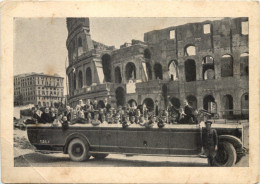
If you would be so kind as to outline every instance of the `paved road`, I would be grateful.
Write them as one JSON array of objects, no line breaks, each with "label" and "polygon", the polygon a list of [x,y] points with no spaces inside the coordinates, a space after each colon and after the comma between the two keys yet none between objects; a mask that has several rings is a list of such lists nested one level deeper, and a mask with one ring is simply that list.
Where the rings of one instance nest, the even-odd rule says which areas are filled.
[{"label": "paved road", "polygon": [[[77,166],[84,167],[112,167],[116,166],[123,167],[155,167],[208,167],[207,159],[203,158],[177,157],[149,156],[144,156],[138,155],[130,156],[115,154],[110,154],[106,159],[100,160],[94,159],[92,156],[88,161],[82,162],[72,162],[67,155],[59,153],[57,154],[48,154],[34,153],[35,152],[23,155],[22,155],[14,159],[14,165],[17,167],[26,167],[30,166],[39,167],[73,167]],[[234,166],[236,167],[243,167],[248,166],[248,155],[244,156],[239,163]]]},{"label": "paved road", "polygon": [[207,166],[207,159],[203,158],[176,157],[156,156],[143,156],[137,155],[133,156],[129,156],[117,154],[110,154],[106,159],[100,160],[94,159],[92,156],[88,161],[82,162],[74,162],[70,161],[68,155],[62,154],[49,154],[33,153],[29,153],[16,158],[14,163],[16,167],[22,167],[31,166],[38,167],[36,166],[45,167],[67,167],[74,166],[72,167],[78,166],[93,167],[108,166],[106,167],[122,166],[126,167],[127,166],[131,166],[136,167],[134,166],[153,167],[161,167],[165,166],[174,167],[186,166],[187,167],[203,167]]}]

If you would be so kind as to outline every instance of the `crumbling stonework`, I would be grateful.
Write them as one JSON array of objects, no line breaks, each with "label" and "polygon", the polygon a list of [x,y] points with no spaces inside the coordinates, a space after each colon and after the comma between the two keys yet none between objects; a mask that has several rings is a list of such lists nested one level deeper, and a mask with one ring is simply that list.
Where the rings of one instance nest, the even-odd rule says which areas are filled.
[{"label": "crumbling stonework", "polygon": [[69,81],[69,101],[73,106],[81,99],[85,100],[95,98],[101,102],[107,96],[113,105],[126,105],[126,103],[134,101],[138,104],[146,103],[152,110],[155,100],[158,100],[161,108],[165,108],[170,100],[178,109],[182,106],[184,99],[187,99],[192,106],[199,109],[203,108],[209,110],[212,104],[207,102],[215,102],[217,114],[221,117],[248,117],[248,91],[249,93],[248,74],[248,18],[236,18],[232,19],[228,18],[216,21],[208,21],[197,23],[191,23],[179,26],[149,32],[144,34],[144,42],[133,39],[131,44],[127,43],[116,49],[91,40],[89,33],[89,19],[67,18],[67,25],[69,33],[67,41],[67,45],[69,56],[69,65],[67,69],[67,73]]}]

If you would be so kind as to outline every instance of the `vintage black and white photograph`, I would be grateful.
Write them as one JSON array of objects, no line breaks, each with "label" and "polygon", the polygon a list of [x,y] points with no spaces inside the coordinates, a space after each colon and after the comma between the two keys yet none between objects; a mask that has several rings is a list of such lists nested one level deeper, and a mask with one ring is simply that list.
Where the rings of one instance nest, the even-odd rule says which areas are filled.
[{"label": "vintage black and white photograph", "polygon": [[14,95],[14,112],[13,116],[14,138],[14,167],[164,167],[249,167],[249,18],[247,17],[218,17],[188,18],[162,17],[75,17],[53,18],[28,18],[14,17]]}]

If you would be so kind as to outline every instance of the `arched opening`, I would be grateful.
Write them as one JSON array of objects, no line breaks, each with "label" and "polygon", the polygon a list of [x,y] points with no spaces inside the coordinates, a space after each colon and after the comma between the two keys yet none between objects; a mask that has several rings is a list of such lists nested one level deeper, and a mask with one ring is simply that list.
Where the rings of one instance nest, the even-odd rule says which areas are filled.
[{"label": "arched opening", "polygon": [[241,98],[241,113],[243,117],[248,119],[249,115],[249,97],[248,93],[244,93]]},{"label": "arched opening", "polygon": [[169,77],[171,81],[175,81],[178,80],[178,62],[174,60],[170,61],[168,68],[169,70]]},{"label": "arched opening", "polygon": [[115,83],[121,83],[122,81],[121,73],[120,68],[119,66],[115,68]]},{"label": "arched opening", "polygon": [[137,107],[137,103],[134,99],[130,99],[128,102],[128,105],[129,103],[130,107],[134,107],[132,106],[134,102],[136,107]]},{"label": "arched opening", "polygon": [[225,95],[222,100],[222,104],[224,108],[223,116],[224,115],[233,115],[233,97],[230,95]]},{"label": "arched opening", "polygon": [[47,101],[46,106],[49,107],[49,102],[48,103]]},{"label": "arched opening", "polygon": [[81,88],[83,87],[83,76],[81,71],[79,71],[78,78],[78,87]]},{"label": "arched opening", "polygon": [[41,106],[41,102],[39,100],[38,105],[40,108]]},{"label": "arched opening", "polygon": [[203,80],[206,80],[215,79],[214,63],[214,58],[210,56],[205,56],[203,59],[202,63],[203,69]]},{"label": "arched opening", "polygon": [[43,103],[43,107],[46,107],[46,103],[44,101]]},{"label": "arched opening", "polygon": [[230,55],[223,55],[221,59],[221,77],[226,77],[233,76],[233,57]]},{"label": "arched opening", "polygon": [[190,59],[189,59],[185,61],[185,73],[186,81],[188,82],[192,81],[196,81],[196,65],[194,60]]},{"label": "arched opening", "polygon": [[83,49],[82,40],[80,36],[78,39],[78,56],[81,56],[83,53]]},{"label": "arched opening", "polygon": [[131,80],[135,80],[136,78],[136,68],[134,63],[130,62],[128,63],[127,64],[125,68],[125,72],[126,78],[127,81]]},{"label": "arched opening", "polygon": [[167,107],[168,103],[168,97],[167,99],[168,95],[168,89],[166,84],[165,83],[162,87],[162,94],[164,101],[165,109]]},{"label": "arched opening", "polygon": [[89,86],[92,84],[92,72],[90,67],[89,66],[86,70],[86,85]]},{"label": "arched opening", "polygon": [[150,63],[148,62],[146,62],[146,69],[148,80],[152,80],[152,67]]},{"label": "arched opening", "polygon": [[249,73],[248,68],[249,55],[248,53],[244,53],[240,55],[240,75],[243,76],[248,76],[248,71]]},{"label": "arched opening", "polygon": [[184,49],[184,56],[192,56],[196,55],[196,47],[193,45],[187,45]]},{"label": "arched opening", "polygon": [[125,104],[125,91],[122,87],[118,87],[115,92],[116,94],[116,100],[117,106],[121,105],[119,106],[124,106]]},{"label": "arched opening", "polygon": [[170,101],[171,101],[172,105],[177,109],[179,109],[181,104],[180,105],[180,100],[178,98],[174,97],[172,97]]},{"label": "arched opening", "polygon": [[144,58],[149,59],[151,59],[151,53],[149,49],[145,49],[144,52]]},{"label": "arched opening", "polygon": [[151,98],[147,98],[143,101],[143,105],[144,103],[149,111],[153,111],[154,109],[154,102]]},{"label": "arched opening", "polygon": [[187,96],[186,100],[187,100],[189,104],[193,109],[197,109],[197,98],[195,96],[191,95]]},{"label": "arched opening", "polygon": [[212,95],[208,95],[204,97],[203,102],[203,109],[207,110],[207,111],[211,112],[212,108],[210,107],[212,107],[212,103],[215,103],[215,99]]},{"label": "arched opening", "polygon": [[75,91],[76,87],[76,74],[74,72],[73,77],[73,88]]},{"label": "arched opening", "polygon": [[103,101],[101,100],[99,100],[98,103],[98,107],[101,108],[105,108],[105,105]]},{"label": "arched opening", "polygon": [[154,67],[155,79],[161,79],[162,80],[163,79],[162,66],[161,64],[157,63],[153,65],[155,66]]},{"label": "arched opening", "polygon": [[73,59],[73,60],[76,59],[77,55],[76,45],[74,40],[73,39],[72,45]]},{"label": "arched opening", "polygon": [[105,82],[111,82],[111,58],[109,54],[106,54],[102,56],[102,65],[103,69],[104,77]]}]

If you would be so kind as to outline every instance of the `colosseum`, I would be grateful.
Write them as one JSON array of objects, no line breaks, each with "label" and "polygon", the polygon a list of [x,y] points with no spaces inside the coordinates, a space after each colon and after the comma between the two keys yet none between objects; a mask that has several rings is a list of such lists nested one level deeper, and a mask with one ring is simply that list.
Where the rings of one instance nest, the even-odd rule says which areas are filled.
[{"label": "colosseum", "polygon": [[89,22],[89,18],[67,18],[67,23],[68,35],[66,44],[68,51],[69,61],[69,65],[66,70],[69,83],[69,90],[68,101],[71,106],[75,106],[81,98],[82,100],[91,99],[97,99],[102,106],[104,98],[108,98],[111,104],[115,106],[120,105],[124,106],[128,103],[136,102],[136,104],[146,104],[148,108],[153,109],[155,101],[158,101],[160,107],[164,109],[170,100],[176,108],[182,107],[184,99],[187,99],[191,106],[198,109],[205,109],[209,111],[219,118],[241,119],[248,118],[249,110],[249,90],[248,67],[249,52],[248,43],[248,18],[225,18],[221,20],[199,22],[165,28],[144,33],[144,41],[134,40],[130,43],[126,43],[120,46],[120,50],[112,46],[107,46],[91,39]]}]

